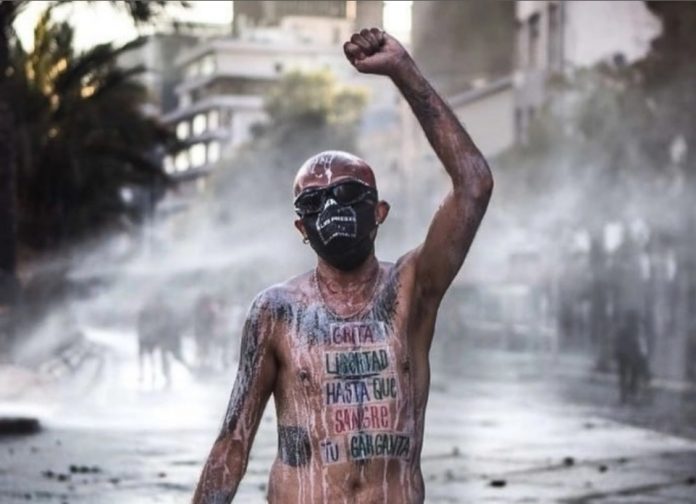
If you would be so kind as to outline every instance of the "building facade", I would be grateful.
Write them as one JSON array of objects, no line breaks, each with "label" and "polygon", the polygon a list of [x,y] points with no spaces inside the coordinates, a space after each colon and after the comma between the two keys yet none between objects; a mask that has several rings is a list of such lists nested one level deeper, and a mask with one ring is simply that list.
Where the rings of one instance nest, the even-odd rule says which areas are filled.
[{"label": "building facade", "polygon": [[[374,0],[289,0],[285,1],[271,0],[235,0],[232,35],[242,38],[249,32],[265,27],[276,27],[283,26],[301,34],[304,38],[331,44],[341,44],[353,30],[365,27],[381,27],[383,23],[383,2]],[[317,18],[322,18],[322,23],[315,23]]]},{"label": "building facade", "polygon": [[242,40],[229,38],[208,41],[183,54],[179,61],[184,77],[176,89],[179,106],[163,118],[173,126],[179,139],[186,147],[167,160],[165,166],[168,173],[177,178],[188,178],[207,174],[223,156],[232,156],[235,150],[250,139],[253,126],[265,119],[263,95],[285,72],[296,70],[307,71],[325,69],[340,77],[345,77],[348,70],[344,56],[333,46],[303,43],[292,39],[280,42],[263,38]]},{"label": "building facade", "polygon": [[245,31],[259,27],[278,26],[286,17],[320,17],[330,19],[348,19],[348,2],[339,0],[330,0],[318,2],[309,0],[289,0],[285,1],[263,0],[236,0],[234,4],[233,31],[234,36],[243,36]]},{"label": "building facade", "polygon": [[[165,169],[174,178],[184,181],[207,176],[221,158],[233,156],[236,149],[251,139],[253,126],[265,119],[263,95],[286,72],[328,70],[342,83],[366,83],[370,86],[370,80],[361,79],[346,62],[341,45],[356,28],[358,22],[374,25],[381,24],[382,2],[366,1],[333,1],[325,2],[303,1],[239,1],[234,3],[233,36],[209,39],[182,53],[175,61],[182,77],[175,89],[178,106],[163,117],[174,129],[184,148],[165,160]],[[383,87],[375,83],[375,95],[379,100],[385,93]]]},{"label": "building facade", "polygon": [[545,0],[517,1],[515,13],[517,32],[515,80],[515,119],[516,140],[521,143],[526,143],[528,127],[546,98],[546,83],[553,74],[571,75],[576,68],[584,68],[619,57],[624,61],[631,62],[643,57],[650,48],[650,42],[661,30],[659,22],[649,11],[643,2],[625,1],[600,1],[594,2]]},{"label": "building facade", "polygon": [[202,41],[215,36],[219,36],[224,34],[220,27],[196,23],[183,24],[179,23],[173,23],[150,35],[144,35],[138,39],[140,43],[135,47],[119,56],[119,65],[125,68],[144,66],[144,72],[137,77],[149,92],[148,113],[158,117],[169,112],[177,107],[178,101],[175,90],[182,77],[181,70],[176,63],[177,56],[185,50],[193,48]]},{"label": "building facade", "polygon": [[413,1],[412,10],[412,28],[411,37],[414,56],[424,74],[447,96],[462,93],[471,88],[473,82],[491,82],[510,75],[514,66],[515,33],[514,28],[515,2],[496,2],[474,1],[444,2],[435,0]]},{"label": "building facade", "polygon": [[[517,143],[526,143],[529,126],[547,97],[547,80],[555,74],[570,74],[574,69],[586,67],[621,56],[624,61],[631,62],[643,56],[649,50],[650,42],[660,31],[659,23],[642,2],[624,1],[600,1],[596,2],[543,0],[527,0],[515,2],[454,2],[420,1],[413,3],[412,30],[413,52],[423,71],[448,99],[459,97],[453,105],[468,128],[477,128],[475,120],[466,116],[473,107],[474,114],[488,117],[488,125],[472,135],[487,156],[493,156]],[[514,95],[491,101],[491,96],[501,96],[500,82],[511,82],[512,86],[504,91]],[[427,144],[420,141],[419,149],[427,149]],[[463,108],[462,97],[468,106]]]},{"label": "building facade", "polygon": [[449,97],[450,104],[470,135],[477,140],[477,144],[480,150],[490,157],[494,157],[508,149],[515,142],[515,133],[511,117],[515,104],[513,77],[508,75]]}]

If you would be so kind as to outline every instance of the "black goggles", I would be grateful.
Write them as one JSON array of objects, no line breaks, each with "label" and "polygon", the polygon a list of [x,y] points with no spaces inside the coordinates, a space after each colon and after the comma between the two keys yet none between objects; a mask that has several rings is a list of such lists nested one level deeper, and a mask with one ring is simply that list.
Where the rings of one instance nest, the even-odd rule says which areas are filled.
[{"label": "black goggles", "polygon": [[304,216],[309,214],[320,213],[329,197],[333,198],[338,204],[346,206],[358,203],[366,199],[377,200],[377,189],[357,180],[347,180],[328,187],[313,189],[311,188],[304,191],[295,198],[294,203],[295,212],[300,216]]}]

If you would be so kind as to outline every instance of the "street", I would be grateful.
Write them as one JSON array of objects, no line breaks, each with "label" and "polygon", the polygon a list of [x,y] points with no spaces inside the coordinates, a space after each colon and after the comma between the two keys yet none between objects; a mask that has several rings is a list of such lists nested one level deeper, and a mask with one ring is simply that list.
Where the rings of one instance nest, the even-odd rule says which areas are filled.
[{"label": "street", "polygon": [[[457,375],[447,366],[434,366],[422,460],[428,503],[526,502],[607,503],[696,503],[696,440],[691,429],[674,436],[678,423],[690,420],[663,409],[675,405],[658,391],[649,406],[618,406],[612,385],[575,377],[566,363],[550,357],[474,352],[461,359]],[[116,334],[94,333],[90,338],[104,348],[104,360],[90,370],[89,362],[76,375],[61,379],[60,387],[43,386],[2,402],[1,414],[27,412],[39,415],[45,428],[37,435],[0,437],[0,502],[10,504],[31,501],[50,503],[187,503],[207,453],[219,428],[234,375],[195,380],[183,368],[176,368],[172,390],[149,389],[138,384],[132,339],[115,345]],[[270,466],[277,450],[272,403],[268,406],[254,445],[249,466],[235,502],[263,502]],[[694,401],[678,409],[691,415]]]}]

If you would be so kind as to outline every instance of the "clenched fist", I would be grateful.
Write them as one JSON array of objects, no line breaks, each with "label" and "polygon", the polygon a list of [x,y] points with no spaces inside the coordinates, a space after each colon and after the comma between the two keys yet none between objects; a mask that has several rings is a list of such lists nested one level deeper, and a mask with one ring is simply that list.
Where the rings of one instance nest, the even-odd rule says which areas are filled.
[{"label": "clenched fist", "polygon": [[393,37],[378,28],[362,29],[359,33],[354,33],[349,41],[343,45],[346,56],[352,65],[361,73],[377,74],[393,77],[403,65],[411,61],[410,56],[401,44]]}]

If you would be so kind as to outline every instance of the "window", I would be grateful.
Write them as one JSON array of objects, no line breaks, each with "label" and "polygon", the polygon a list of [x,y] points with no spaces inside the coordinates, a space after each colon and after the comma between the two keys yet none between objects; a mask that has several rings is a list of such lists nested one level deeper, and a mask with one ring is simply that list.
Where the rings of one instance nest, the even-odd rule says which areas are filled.
[{"label": "window", "polygon": [[163,161],[164,169],[165,173],[169,174],[173,174],[175,172],[176,168],[174,164],[174,161],[171,156],[167,155],[168,156],[165,156]]},{"label": "window", "polygon": [[215,59],[212,54],[204,57],[200,60],[200,75],[207,76],[205,75],[210,75],[214,73],[216,69]]},{"label": "window", "polygon": [[194,117],[193,122],[193,135],[200,135],[206,131],[206,114],[200,113]]},{"label": "window", "polygon": [[548,18],[548,27],[547,60],[549,69],[557,71],[562,70],[562,42],[563,44],[561,29],[561,5],[553,3],[549,5]]},{"label": "window", "polygon": [[220,156],[220,143],[216,141],[208,143],[207,159],[208,163],[215,163],[219,160]]},{"label": "window", "polygon": [[196,187],[199,194],[200,194],[204,193],[207,187],[207,182],[206,178],[201,177],[196,180]]},{"label": "window", "polygon": [[538,13],[533,15],[529,19],[529,35],[528,56],[527,60],[530,68],[537,68],[538,62],[538,56],[540,40],[540,17]]},{"label": "window", "polygon": [[185,77],[190,78],[196,77],[199,73],[199,67],[198,62],[193,62],[185,67]]},{"label": "window", "polygon": [[526,145],[528,140],[528,128],[527,117],[524,109],[518,107],[515,111],[515,132],[516,142],[520,145]]},{"label": "window", "polygon": [[177,124],[176,130],[176,134],[177,138],[181,140],[185,140],[189,136],[190,132],[189,125],[188,121],[182,121]]},{"label": "window", "polygon": [[189,162],[188,155],[186,151],[182,151],[177,154],[175,161],[176,172],[182,172],[188,170],[189,166]]},{"label": "window", "polygon": [[536,116],[536,110],[535,108],[530,106],[527,110],[528,119],[527,120],[527,124],[528,128],[534,121]]},{"label": "window", "polygon": [[518,68],[525,68],[527,65],[526,57],[527,55],[527,42],[525,27],[526,29],[526,24],[518,21],[516,23],[516,37],[517,41],[516,46],[516,52],[517,64]]},{"label": "window", "polygon": [[210,110],[208,113],[208,130],[212,130],[210,131],[217,130],[219,127],[219,111],[217,110]]},{"label": "window", "polygon": [[535,124],[536,114],[537,110],[534,107],[530,106],[527,109],[527,116],[524,122],[525,126],[525,130],[524,137],[525,143],[528,143],[530,138],[530,133]]},{"label": "window", "polygon": [[126,204],[130,204],[133,202],[134,198],[134,193],[132,188],[126,186],[122,186],[119,191],[120,196],[122,201]]},{"label": "window", "polygon": [[191,163],[192,167],[199,167],[204,165],[206,161],[206,148],[204,143],[198,143],[191,146],[190,151],[190,155]]}]

